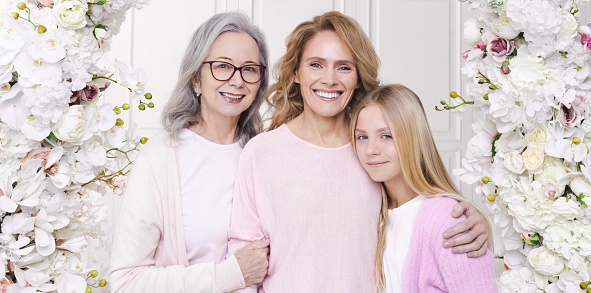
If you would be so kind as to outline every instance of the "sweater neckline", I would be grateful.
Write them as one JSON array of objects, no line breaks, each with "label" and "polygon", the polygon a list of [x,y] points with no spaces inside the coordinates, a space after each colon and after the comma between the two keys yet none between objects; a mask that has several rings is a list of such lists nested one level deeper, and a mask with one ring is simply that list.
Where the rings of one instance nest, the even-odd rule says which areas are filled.
[{"label": "sweater neckline", "polygon": [[286,124],[282,124],[278,129],[280,129],[286,132],[287,133],[297,141],[310,147],[321,150],[330,151],[337,151],[345,149],[352,147],[352,143],[350,142],[344,145],[337,147],[325,147],[319,146],[304,140],[299,137],[292,132]]}]

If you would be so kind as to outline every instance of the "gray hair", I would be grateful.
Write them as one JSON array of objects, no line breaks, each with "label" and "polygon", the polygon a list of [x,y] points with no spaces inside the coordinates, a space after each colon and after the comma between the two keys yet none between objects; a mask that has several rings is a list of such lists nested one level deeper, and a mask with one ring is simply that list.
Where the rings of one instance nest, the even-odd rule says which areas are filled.
[{"label": "gray hair", "polygon": [[[162,113],[161,121],[164,128],[168,133],[174,144],[180,140],[180,134],[183,129],[195,124],[202,123],[203,119],[200,112],[201,108],[200,98],[195,93],[193,87],[193,81],[200,81],[201,77],[199,73],[203,63],[209,54],[212,46],[216,39],[224,32],[231,32],[246,33],[252,37],[258,45],[260,56],[260,64],[268,67],[268,49],[265,37],[261,30],[250,22],[249,18],[242,12],[227,12],[215,15],[200,26],[193,34],[182,59],[177,83]],[[251,106],[241,114],[238,123],[239,141],[242,146],[262,130],[262,121],[259,109],[263,101],[263,95],[269,83],[269,70],[265,70],[261,80],[260,87]]]}]

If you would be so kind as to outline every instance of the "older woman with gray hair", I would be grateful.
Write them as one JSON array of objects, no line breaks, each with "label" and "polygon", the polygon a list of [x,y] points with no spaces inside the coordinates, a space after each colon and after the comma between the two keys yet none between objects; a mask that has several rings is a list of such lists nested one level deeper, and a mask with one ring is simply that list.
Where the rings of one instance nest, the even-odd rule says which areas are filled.
[{"label": "older woman with gray hair", "polygon": [[226,292],[261,282],[267,271],[268,263],[268,240],[258,240],[227,258],[227,232],[230,226],[233,188],[238,161],[243,145],[261,130],[260,106],[263,100],[262,95],[268,84],[268,49],[262,32],[242,13],[232,12],[213,16],[195,31],[182,59],[178,82],[162,114],[163,132],[152,138],[140,153],[130,174],[115,233],[111,262],[110,282],[112,292]]}]

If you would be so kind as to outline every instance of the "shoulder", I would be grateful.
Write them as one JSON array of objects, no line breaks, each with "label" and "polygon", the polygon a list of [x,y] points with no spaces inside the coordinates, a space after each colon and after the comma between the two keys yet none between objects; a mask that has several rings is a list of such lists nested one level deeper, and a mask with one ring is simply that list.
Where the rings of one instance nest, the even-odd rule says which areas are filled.
[{"label": "shoulder", "polygon": [[[419,210],[417,225],[422,230],[432,230],[433,232],[442,232],[454,225],[464,220],[466,216],[462,215],[457,218],[452,217],[452,211],[454,206],[459,202],[455,199],[443,196],[436,196],[434,197],[427,197],[423,203],[420,212]],[[435,236],[441,236],[439,233]]]},{"label": "shoulder", "polygon": [[143,146],[141,148],[137,158],[138,163],[144,162],[152,164],[161,163],[167,164],[170,160],[175,158],[174,151],[174,147],[167,133],[163,131],[161,131],[148,139],[148,142]]},{"label": "shoulder", "polygon": [[251,139],[246,144],[243,149],[243,153],[253,153],[260,150],[266,152],[267,149],[273,149],[279,145],[283,145],[287,137],[288,133],[281,127],[268,131],[263,132],[257,135]]}]

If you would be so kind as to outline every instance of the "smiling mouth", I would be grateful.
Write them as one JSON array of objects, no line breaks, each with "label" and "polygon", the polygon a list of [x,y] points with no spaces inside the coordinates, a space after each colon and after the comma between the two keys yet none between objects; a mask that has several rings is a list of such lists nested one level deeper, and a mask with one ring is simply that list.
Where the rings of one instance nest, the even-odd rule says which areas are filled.
[{"label": "smiling mouth", "polygon": [[388,162],[368,162],[370,163],[366,163],[371,167],[379,167],[385,164],[386,163]]},{"label": "smiling mouth", "polygon": [[328,100],[332,100],[337,98],[342,95],[343,92],[342,91],[332,92],[326,92],[318,90],[314,90],[315,93],[322,98]]},{"label": "smiling mouth", "polygon": [[245,95],[236,95],[228,93],[222,92],[221,94],[224,99],[225,100],[229,102],[234,102],[232,103],[239,102],[243,99]]}]

